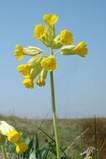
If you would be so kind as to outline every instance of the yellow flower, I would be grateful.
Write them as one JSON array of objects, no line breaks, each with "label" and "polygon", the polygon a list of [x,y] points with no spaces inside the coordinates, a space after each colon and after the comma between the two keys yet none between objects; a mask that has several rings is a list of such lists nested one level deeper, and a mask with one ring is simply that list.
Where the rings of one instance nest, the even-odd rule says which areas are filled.
[{"label": "yellow flower", "polygon": [[26,76],[30,74],[30,65],[26,64],[20,64],[17,68],[18,71],[24,76]]},{"label": "yellow flower", "polygon": [[73,47],[73,52],[81,56],[81,57],[85,57],[87,55],[88,51],[86,43],[83,41],[82,41],[78,44],[77,45],[74,49]]},{"label": "yellow flower", "polygon": [[72,33],[65,29],[66,30],[63,30],[60,34],[60,39],[61,43],[65,44],[63,45],[68,45],[73,43],[73,37]]},{"label": "yellow flower", "polygon": [[43,79],[38,79],[36,83],[38,85],[41,87],[45,85],[45,80]]},{"label": "yellow flower", "polygon": [[42,69],[40,73],[40,75],[36,83],[38,85],[41,87],[45,85],[45,80],[47,76],[48,71],[44,69]]},{"label": "yellow flower", "polygon": [[45,58],[43,58],[42,62],[41,60],[41,65],[45,70],[50,71],[54,71],[56,68],[56,58],[53,56],[51,55]]},{"label": "yellow flower", "polygon": [[10,141],[12,143],[16,143],[20,141],[21,135],[20,133],[15,130],[8,132],[7,135],[8,141]]},{"label": "yellow flower", "polygon": [[42,39],[42,38],[45,34],[46,30],[45,26],[44,26],[40,24],[38,26],[37,24],[34,28],[34,38],[38,39]]},{"label": "yellow flower", "polygon": [[16,131],[14,127],[10,125],[6,122],[4,121],[0,121],[0,133],[5,136],[7,136],[8,141],[11,141],[9,142],[15,143],[19,141],[21,137],[21,135],[17,130]]},{"label": "yellow flower", "polygon": [[27,88],[33,88],[34,86],[33,79],[29,78],[27,78],[22,81],[23,85]]},{"label": "yellow flower", "polygon": [[19,154],[23,153],[28,150],[28,145],[24,143],[20,143],[16,144],[16,153]]},{"label": "yellow flower", "polygon": [[49,25],[51,26],[57,23],[57,22],[59,18],[57,15],[53,14],[48,14],[43,16],[43,20]]},{"label": "yellow flower", "polygon": [[15,52],[16,59],[19,60],[23,59],[24,55],[24,50],[22,46],[20,45],[16,45]]}]

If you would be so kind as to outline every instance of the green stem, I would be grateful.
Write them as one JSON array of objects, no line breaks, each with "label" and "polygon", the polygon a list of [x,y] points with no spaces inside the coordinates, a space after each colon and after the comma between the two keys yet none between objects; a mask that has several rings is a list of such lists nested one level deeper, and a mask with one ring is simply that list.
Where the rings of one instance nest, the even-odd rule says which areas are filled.
[{"label": "green stem", "polygon": [[5,148],[5,147],[3,143],[2,147],[3,159],[7,159]]},{"label": "green stem", "polygon": [[[51,90],[51,94],[52,108],[52,115],[53,121],[54,133],[55,137],[56,147],[57,159],[60,159],[60,151],[59,140],[58,133],[57,120],[56,111],[55,96],[54,81],[54,79],[53,72],[50,72],[50,78]],[[51,55],[53,55],[53,51],[51,48]]]}]

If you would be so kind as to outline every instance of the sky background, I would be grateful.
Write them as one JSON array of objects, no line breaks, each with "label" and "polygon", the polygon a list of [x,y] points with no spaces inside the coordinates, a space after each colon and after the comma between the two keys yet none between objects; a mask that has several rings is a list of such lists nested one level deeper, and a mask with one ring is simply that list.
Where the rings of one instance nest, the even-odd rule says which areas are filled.
[{"label": "sky background", "polygon": [[59,55],[57,56],[58,64],[58,68],[55,74],[56,98],[57,111],[58,117],[62,118],[81,117],[87,117],[96,115],[106,117],[106,50],[106,0],[17,0],[0,0],[0,114],[5,114],[16,115],[24,117],[37,118],[47,118],[51,117],[51,104],[50,106],[51,99],[50,94],[49,75],[47,81],[46,86],[42,88],[36,86],[34,90],[28,90],[23,87],[21,83],[22,79],[23,79],[20,75],[16,70],[17,65],[26,61],[17,62],[13,54],[14,49],[16,44],[20,44],[24,46],[34,45],[39,47],[44,48],[39,41],[33,40],[33,27],[37,24],[41,23],[42,17],[45,13],[54,13],[60,16],[59,21],[57,25],[57,33],[65,28],[70,29],[74,34],[75,44],[82,40],[86,41],[88,45],[89,50],[89,54],[86,58],[82,58],[78,56],[65,56]]}]

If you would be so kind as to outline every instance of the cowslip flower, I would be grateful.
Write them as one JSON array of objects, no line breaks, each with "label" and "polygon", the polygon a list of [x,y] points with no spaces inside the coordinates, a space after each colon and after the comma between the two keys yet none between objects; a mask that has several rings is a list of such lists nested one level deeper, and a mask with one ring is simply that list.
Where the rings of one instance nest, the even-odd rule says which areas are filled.
[{"label": "cowslip flower", "polygon": [[87,45],[83,40],[82,42],[78,43],[74,49],[73,47],[73,52],[74,52],[79,55],[79,56],[84,57],[86,56],[88,52]]},{"label": "cowslip flower", "polygon": [[60,53],[64,55],[78,55],[82,57],[85,57],[87,55],[88,51],[86,43],[82,41],[83,42],[81,42],[75,46],[76,45],[71,45],[65,46],[61,48],[61,52]]},{"label": "cowslip flower", "polygon": [[27,88],[33,88],[34,86],[33,79],[31,78],[27,78],[22,81],[23,85]]},{"label": "cowslip flower", "polygon": [[4,121],[0,121],[0,133],[5,136],[7,137],[8,141],[12,142],[10,143],[15,143],[19,141],[20,141],[21,135],[15,128],[6,122]]},{"label": "cowslip flower", "polygon": [[41,65],[45,70],[50,71],[54,71],[56,68],[56,58],[54,56],[50,55],[50,56],[43,58],[42,62],[41,60]]},{"label": "cowslip flower", "polygon": [[43,79],[38,79],[36,83],[37,85],[41,87],[45,85],[45,80]]},{"label": "cowslip flower", "polygon": [[73,34],[69,31],[65,29],[62,31],[61,31],[60,35],[60,39],[61,43],[65,44],[63,45],[68,45],[73,43]]},{"label": "cowslip flower", "polygon": [[20,66],[19,64],[17,68],[18,72],[19,72],[24,76],[28,76],[30,73],[30,68],[31,70],[30,65],[26,64],[20,64]]},{"label": "cowslip flower", "polygon": [[47,14],[43,16],[43,20],[49,25],[51,26],[57,23],[57,22],[59,18],[56,14]]},{"label": "cowslip flower", "polygon": [[11,131],[10,130],[7,134],[7,137],[8,141],[12,142],[10,143],[15,143],[19,142],[21,138],[21,134],[15,130]]},{"label": "cowslip flower", "polygon": [[[78,44],[77,45],[73,45],[73,33],[66,29],[65,29],[60,32],[61,33],[56,35],[55,26],[55,25],[58,21],[59,17],[55,14],[54,14],[50,13],[52,14],[47,14],[43,16],[43,22],[44,20],[45,24],[39,24],[34,27],[33,37],[41,41],[44,45],[52,50],[52,51],[51,55],[48,55],[48,53],[43,55],[43,51],[45,54],[46,52],[35,46],[23,47],[19,45],[16,46],[15,55],[17,59],[22,59],[22,58],[27,55],[32,57],[31,58],[26,64],[22,64],[17,67],[18,72],[22,74],[23,75],[25,79],[22,82],[25,88],[34,88],[35,83],[36,84],[41,87],[45,85],[48,72],[56,70],[57,66],[57,64],[55,54],[58,53],[62,54],[63,55],[78,55],[82,57],[84,57],[86,56],[88,51],[86,43],[82,41]],[[56,48],[58,50],[55,52]]]},{"label": "cowslip flower", "polygon": [[[40,25],[35,26],[34,31],[34,38],[38,39],[39,40],[46,46],[49,48],[50,48],[50,53],[51,55],[42,55],[43,52],[46,53],[45,51],[39,52],[41,53],[41,57],[35,56],[38,54],[27,54],[25,55],[30,55],[34,57],[32,57],[30,62],[27,62],[31,64],[30,75],[32,74],[33,75],[32,77],[28,77],[24,79],[23,84],[26,88],[33,88],[35,81],[38,86],[44,86],[45,84],[45,80],[47,76],[48,72],[50,73],[51,90],[52,106],[53,122],[55,139],[56,143],[56,152],[57,158],[60,158],[59,146],[58,137],[57,125],[56,118],[56,112],[55,99],[55,95],[53,77],[53,72],[50,72],[56,70],[56,65],[57,67],[55,55],[58,51],[60,54],[67,55],[80,55],[81,57],[85,57],[87,54],[87,48],[85,43],[83,42],[80,43],[76,46],[72,45],[73,43],[73,36],[72,32],[71,32],[66,29],[60,32],[59,36],[56,35],[55,26],[58,20],[58,16],[54,14],[48,14],[43,16],[43,19],[46,24],[44,25],[40,24]],[[19,145],[19,143],[16,147],[17,154],[18,153],[20,153],[24,151],[24,145]],[[57,49],[59,50],[55,52],[55,49]],[[25,73],[23,74],[26,74],[26,70],[25,68]],[[23,72],[24,72],[24,71],[20,71]]]},{"label": "cowslip flower", "polygon": [[15,55],[17,60],[20,60],[24,58],[24,51],[22,46],[17,44],[15,50]]},{"label": "cowslip flower", "polygon": [[25,143],[17,143],[16,146],[16,153],[19,154],[26,152],[28,149],[28,145]]},{"label": "cowslip flower", "polygon": [[40,24],[38,26],[37,24],[34,28],[34,33],[33,34],[34,38],[38,39],[38,40],[42,39],[42,38],[45,34],[46,30],[45,26],[44,26]]},{"label": "cowslip flower", "polygon": [[47,76],[48,71],[44,69],[43,68],[36,83],[38,85],[41,87],[45,85],[45,80]]}]

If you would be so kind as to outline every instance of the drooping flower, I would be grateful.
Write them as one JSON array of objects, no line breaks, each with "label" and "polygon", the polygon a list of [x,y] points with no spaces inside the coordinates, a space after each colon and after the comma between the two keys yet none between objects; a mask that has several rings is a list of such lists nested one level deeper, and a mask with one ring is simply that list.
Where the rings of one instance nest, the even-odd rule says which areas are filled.
[{"label": "drooping flower", "polygon": [[26,152],[28,149],[28,145],[25,143],[17,143],[16,146],[16,153],[19,154]]},{"label": "drooping flower", "polygon": [[65,44],[63,45],[68,45],[73,43],[73,34],[69,31],[67,29],[63,29],[65,30],[61,31],[60,35],[60,39],[61,43]]},{"label": "drooping flower", "polygon": [[43,79],[38,79],[36,83],[37,85],[41,87],[45,85],[45,80]]},{"label": "drooping flower", "polygon": [[30,73],[30,69],[31,69],[29,64],[20,64],[20,66],[19,64],[17,68],[18,72],[19,72],[24,76],[28,76]]},{"label": "drooping flower", "polygon": [[45,26],[44,26],[40,24],[38,26],[37,24],[34,28],[34,35],[33,33],[34,37],[35,38],[39,40],[43,39],[42,38],[45,34],[46,30]]},{"label": "drooping flower", "polygon": [[17,44],[15,50],[15,56],[17,60],[19,60],[23,59],[24,55],[24,51],[22,46]]},{"label": "drooping flower", "polygon": [[57,22],[59,18],[56,14],[47,14],[43,16],[43,20],[49,25],[51,26],[57,23]]},{"label": "drooping flower", "polygon": [[45,80],[47,76],[48,71],[44,69],[43,68],[36,83],[38,85],[41,87],[45,85]]},{"label": "drooping flower", "polygon": [[27,88],[33,88],[34,86],[33,79],[31,78],[27,78],[22,81],[23,85]]},{"label": "drooping flower", "polygon": [[50,71],[54,71],[56,68],[56,58],[54,56],[50,55],[50,56],[43,58],[42,62],[41,60],[41,65],[45,70]]}]

